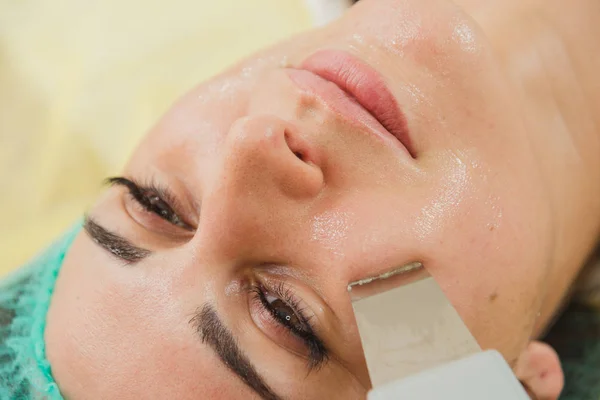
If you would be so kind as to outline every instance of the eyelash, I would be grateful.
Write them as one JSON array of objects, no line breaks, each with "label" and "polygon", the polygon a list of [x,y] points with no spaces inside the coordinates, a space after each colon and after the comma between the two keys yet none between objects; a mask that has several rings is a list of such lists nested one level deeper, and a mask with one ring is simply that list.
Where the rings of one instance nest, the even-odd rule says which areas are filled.
[{"label": "eyelash", "polygon": [[[261,284],[254,283],[250,287],[250,293],[254,298],[269,314],[274,321],[293,335],[302,340],[309,351],[308,357],[309,363],[309,370],[317,368],[327,360],[328,356],[327,350],[323,343],[316,335],[309,321],[311,317],[306,315],[305,308],[301,306],[301,300],[297,298],[291,289],[284,282],[279,282],[272,288],[266,288]],[[291,309],[302,325],[302,329],[299,329],[281,318],[281,317],[266,299],[267,292],[275,296]]]},{"label": "eyelash", "polygon": [[[145,186],[137,183],[132,180],[122,177],[113,177],[107,179],[107,183],[112,186],[123,186],[127,188],[129,193],[137,203],[143,207],[147,211],[156,215],[166,221],[174,225],[190,231],[194,229],[190,225],[183,221],[173,209],[177,202],[172,194],[167,190],[152,184]],[[163,206],[162,208],[158,206],[159,201]]]}]

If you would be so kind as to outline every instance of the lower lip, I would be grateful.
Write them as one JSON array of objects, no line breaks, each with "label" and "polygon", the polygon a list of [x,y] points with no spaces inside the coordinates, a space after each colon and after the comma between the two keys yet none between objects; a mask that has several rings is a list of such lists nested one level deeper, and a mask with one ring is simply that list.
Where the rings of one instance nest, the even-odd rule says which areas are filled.
[{"label": "lower lip", "polygon": [[300,69],[288,69],[287,72],[291,80],[301,89],[317,97],[329,108],[345,120],[353,125],[365,128],[384,143],[402,151],[410,156],[410,154],[404,145],[381,125],[381,123],[353,98],[347,93],[335,84],[309,71]]}]

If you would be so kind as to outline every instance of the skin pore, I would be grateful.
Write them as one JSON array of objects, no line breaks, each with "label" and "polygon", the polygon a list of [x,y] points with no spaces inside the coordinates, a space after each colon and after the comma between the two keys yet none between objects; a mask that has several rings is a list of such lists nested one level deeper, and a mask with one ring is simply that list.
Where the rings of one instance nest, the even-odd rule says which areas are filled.
[{"label": "skin pore", "polygon": [[[60,271],[47,320],[47,353],[55,379],[67,399],[212,398],[264,398],[269,399],[364,398],[369,382],[346,288],[349,282],[419,260],[438,282],[481,345],[499,350],[538,398],[556,398],[561,383],[539,381],[544,368],[560,368],[550,349],[532,341],[546,328],[587,256],[597,243],[600,229],[600,81],[595,74],[599,69],[600,6],[596,0],[578,0],[568,7],[557,1],[520,1],[362,0],[339,21],[266,50],[196,88],[179,100],[147,135],[124,170],[88,214],[85,230],[77,237]],[[378,71],[404,114],[410,138],[410,153],[377,139],[365,124],[356,123],[292,79],[305,59],[324,49],[342,51]]]}]

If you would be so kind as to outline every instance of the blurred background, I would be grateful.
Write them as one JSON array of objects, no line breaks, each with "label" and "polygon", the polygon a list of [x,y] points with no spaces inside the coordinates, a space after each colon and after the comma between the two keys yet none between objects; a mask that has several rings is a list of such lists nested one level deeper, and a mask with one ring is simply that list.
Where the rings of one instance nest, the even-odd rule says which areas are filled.
[{"label": "blurred background", "polygon": [[20,265],[49,243],[82,215],[102,189],[101,182],[105,177],[118,173],[138,140],[178,96],[230,64],[262,47],[335,17],[349,2],[345,0],[176,0],[167,1],[129,0],[110,1],[88,0],[20,0],[0,1],[0,274]]}]

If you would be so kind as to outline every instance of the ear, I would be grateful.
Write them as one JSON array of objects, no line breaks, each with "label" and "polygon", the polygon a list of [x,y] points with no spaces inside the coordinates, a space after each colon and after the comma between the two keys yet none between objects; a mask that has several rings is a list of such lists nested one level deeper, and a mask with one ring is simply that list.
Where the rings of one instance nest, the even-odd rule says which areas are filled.
[{"label": "ear", "polygon": [[564,376],[557,353],[548,345],[542,342],[532,341],[521,354],[518,359],[515,366],[514,371],[517,377],[523,384],[533,398],[539,400],[557,400],[564,386]]}]

